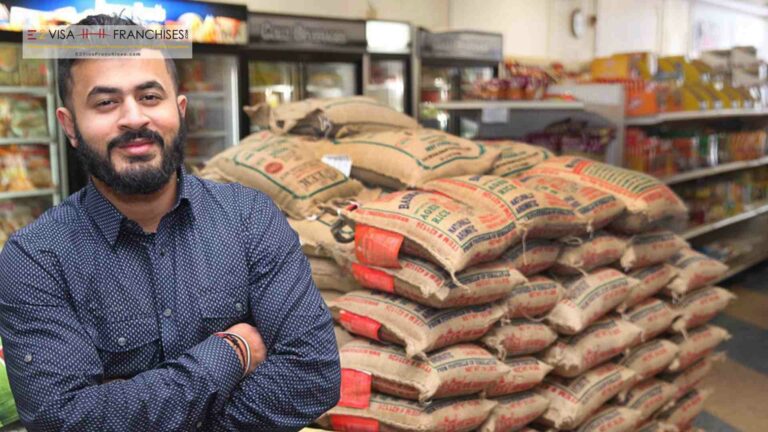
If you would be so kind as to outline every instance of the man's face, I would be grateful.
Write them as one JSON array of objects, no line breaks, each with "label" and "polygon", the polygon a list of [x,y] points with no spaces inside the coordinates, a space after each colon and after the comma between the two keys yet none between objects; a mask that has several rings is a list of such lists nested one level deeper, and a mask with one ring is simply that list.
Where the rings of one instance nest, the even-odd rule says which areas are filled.
[{"label": "man's face", "polygon": [[143,51],[141,59],[82,60],[73,65],[70,104],[71,112],[66,108],[59,108],[57,115],[86,169],[92,175],[117,192],[124,194],[146,194],[155,192],[168,182],[183,161],[183,147],[186,131],[183,119],[187,99],[176,95],[171,76],[161,55],[157,52]]}]

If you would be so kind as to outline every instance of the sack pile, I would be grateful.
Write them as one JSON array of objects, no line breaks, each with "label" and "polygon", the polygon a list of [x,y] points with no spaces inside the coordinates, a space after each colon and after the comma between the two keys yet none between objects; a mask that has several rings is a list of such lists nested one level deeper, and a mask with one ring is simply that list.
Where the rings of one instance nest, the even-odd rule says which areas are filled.
[{"label": "sack pile", "polygon": [[[664,227],[686,216],[687,209],[670,189],[650,176],[577,157],[556,157],[533,146],[513,142],[485,145],[437,131],[414,127],[391,113],[371,117],[339,114],[334,103],[320,102],[260,114],[272,131],[255,134],[211,161],[206,171],[268,192],[289,216],[311,264],[314,279],[334,317],[342,367],[342,390],[339,404],[316,421],[323,428],[340,431],[473,431],[562,430],[612,432],[686,430],[709,393],[695,388],[716,361],[715,349],[729,334],[708,322],[734,298],[726,289],[709,286],[728,270],[725,266],[690,249],[687,243]],[[281,178],[273,163],[289,166],[296,158],[303,167]],[[259,175],[242,176],[238,170],[249,164]],[[365,126],[369,117],[388,123]],[[286,191],[295,184],[305,189]]]}]

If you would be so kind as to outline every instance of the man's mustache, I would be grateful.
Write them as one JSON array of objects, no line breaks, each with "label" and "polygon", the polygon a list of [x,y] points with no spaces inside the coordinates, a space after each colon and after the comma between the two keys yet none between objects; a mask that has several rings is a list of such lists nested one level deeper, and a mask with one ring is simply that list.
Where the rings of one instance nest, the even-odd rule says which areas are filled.
[{"label": "man's mustache", "polygon": [[109,141],[107,148],[107,152],[109,153],[114,149],[120,146],[128,144],[132,141],[142,139],[151,140],[159,144],[161,148],[165,147],[164,141],[161,135],[154,131],[147,129],[141,129],[143,130],[132,131],[128,131]]}]

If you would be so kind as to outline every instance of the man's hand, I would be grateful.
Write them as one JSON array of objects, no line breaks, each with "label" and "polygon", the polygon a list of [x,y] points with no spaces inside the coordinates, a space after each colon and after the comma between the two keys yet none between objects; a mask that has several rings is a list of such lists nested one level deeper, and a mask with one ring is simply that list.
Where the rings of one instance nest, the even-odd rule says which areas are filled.
[{"label": "man's hand", "polygon": [[[239,323],[227,329],[226,332],[235,334],[244,338],[250,347],[251,361],[250,368],[246,371],[246,375],[252,373],[255,368],[266,359],[266,348],[259,332],[254,326],[246,323]],[[228,341],[236,351],[244,368],[246,364],[246,360],[232,342]]]}]

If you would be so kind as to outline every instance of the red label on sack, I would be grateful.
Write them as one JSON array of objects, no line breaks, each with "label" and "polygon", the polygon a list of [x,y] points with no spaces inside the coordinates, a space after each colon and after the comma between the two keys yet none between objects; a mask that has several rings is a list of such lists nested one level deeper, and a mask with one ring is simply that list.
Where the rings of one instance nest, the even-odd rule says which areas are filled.
[{"label": "red label on sack", "polygon": [[363,409],[369,407],[371,394],[372,378],[371,374],[358,370],[343,368],[341,371],[341,392],[338,406]]},{"label": "red label on sack", "polygon": [[346,415],[330,415],[331,426],[334,431],[347,432],[379,432],[379,424],[378,420]]},{"label": "red label on sack", "polygon": [[380,341],[379,334],[379,330],[382,324],[372,319],[342,310],[340,313],[340,324],[346,329],[352,333],[378,341]]},{"label": "red label on sack", "polygon": [[400,250],[404,240],[404,236],[393,232],[365,225],[357,225],[355,231],[355,246],[356,256],[359,261],[364,264],[390,268],[400,268],[398,257]]},{"label": "red label on sack", "polygon": [[355,263],[352,263],[352,273],[356,281],[362,286],[366,288],[378,290],[390,293],[394,293],[394,277],[383,271]]}]

